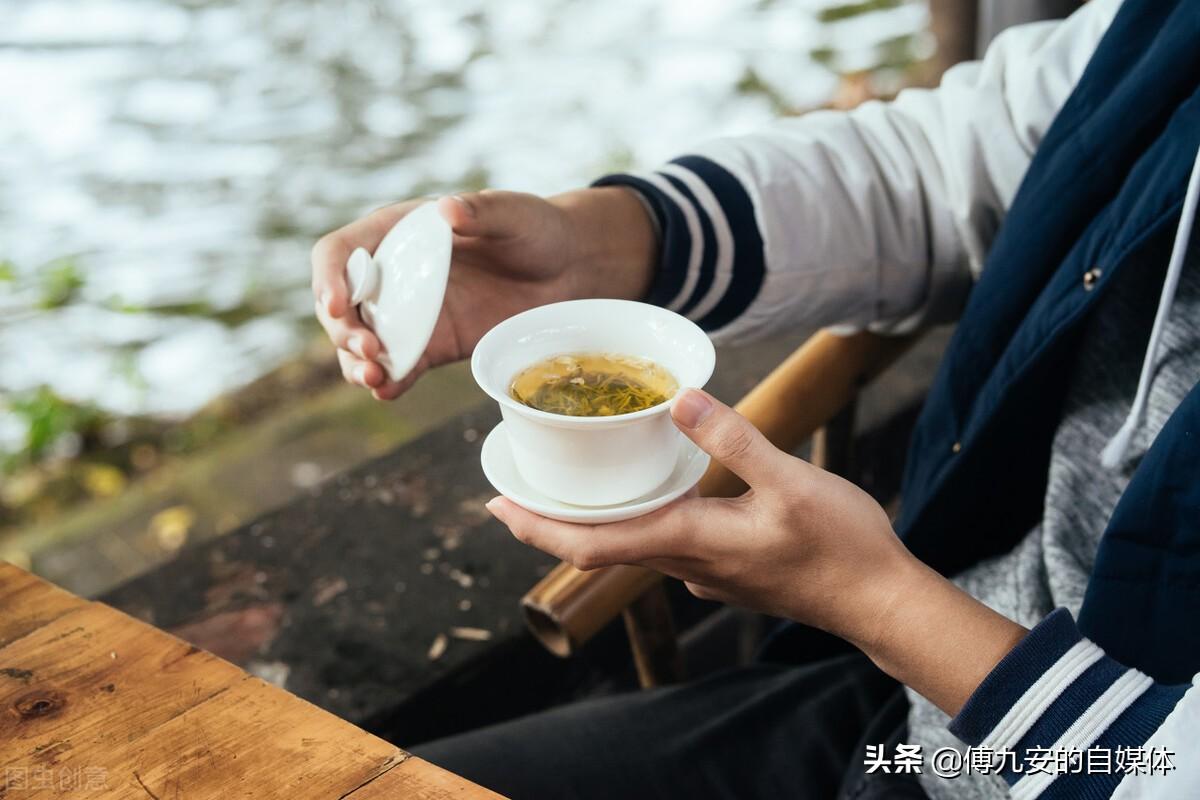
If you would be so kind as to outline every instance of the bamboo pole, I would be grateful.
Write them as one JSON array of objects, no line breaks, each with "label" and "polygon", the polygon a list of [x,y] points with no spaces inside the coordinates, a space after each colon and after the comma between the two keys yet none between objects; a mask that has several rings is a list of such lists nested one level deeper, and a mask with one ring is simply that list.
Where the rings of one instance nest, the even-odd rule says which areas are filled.
[{"label": "bamboo pole", "polygon": [[[776,446],[791,452],[853,400],[860,387],[893,362],[915,341],[915,337],[885,337],[865,332],[842,337],[823,330],[814,335],[734,406]],[[567,658],[663,576],[642,567],[621,565],[583,572],[563,561],[523,597],[521,604],[530,631],[554,654]],[[747,488],[741,480],[714,461],[698,486],[703,496],[737,496]]]},{"label": "bamboo pole", "polygon": [[640,686],[645,689],[678,682],[683,679],[683,663],[665,585],[662,581],[656,581],[654,585],[637,596],[622,612]]}]

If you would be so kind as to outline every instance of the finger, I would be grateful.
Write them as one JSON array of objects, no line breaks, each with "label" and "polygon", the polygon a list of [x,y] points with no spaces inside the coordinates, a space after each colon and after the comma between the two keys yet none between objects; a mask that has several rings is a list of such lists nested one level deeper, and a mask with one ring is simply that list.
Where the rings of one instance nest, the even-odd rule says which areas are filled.
[{"label": "finger", "polygon": [[478,192],[462,193],[442,198],[438,202],[438,210],[449,223],[456,234],[468,237],[504,236],[510,235],[527,227],[530,200],[538,200],[532,195],[506,191],[484,190]]},{"label": "finger", "polygon": [[324,236],[314,246],[311,253],[312,277],[312,290],[317,301],[332,318],[340,318],[350,309],[348,288],[345,278],[346,262],[355,248],[362,247],[373,252],[390,228],[416,206],[418,202],[405,202],[381,208],[362,218]]},{"label": "finger", "polygon": [[487,503],[488,510],[510,529],[519,540],[570,563],[580,569],[587,570],[614,564],[634,564],[654,561],[657,568],[665,567],[660,563],[687,549],[683,540],[697,527],[708,501],[700,499],[675,502],[650,514],[627,521],[596,525],[566,523],[539,516],[501,496]]},{"label": "finger", "polygon": [[385,378],[384,370],[378,363],[361,359],[348,351],[339,349],[337,355],[343,376],[347,382],[370,389],[381,385]]},{"label": "finger", "polygon": [[597,542],[597,526],[567,523],[542,517],[526,510],[504,497],[497,497],[487,503],[486,508],[513,533],[518,540],[569,563],[582,570],[589,570],[618,562],[618,555],[633,558],[631,554],[623,551],[618,554],[618,548],[611,541],[606,544]]},{"label": "finger", "polygon": [[780,465],[787,456],[775,447],[744,417],[702,390],[686,389],[678,394],[673,402],[671,414],[679,429],[702,449],[752,487],[762,483],[769,483],[771,477],[778,474]]},{"label": "finger", "polygon": [[382,348],[376,335],[361,320],[355,310],[339,318],[331,317],[321,303],[316,303],[315,308],[317,319],[334,345],[339,349],[348,351],[365,360],[374,360],[379,354]]},{"label": "finger", "polygon": [[385,378],[384,382],[377,386],[373,390],[373,395],[377,400],[386,401],[392,400],[398,397],[407,391],[415,382],[417,378],[417,374],[411,374],[398,382]]},{"label": "finger", "polygon": [[684,581],[685,588],[694,596],[699,599],[713,601],[720,601],[719,593],[715,590],[705,585],[691,581]]},{"label": "finger", "polygon": [[401,381],[394,381],[385,373],[383,382],[374,388],[373,394],[376,400],[386,401],[394,399],[407,391],[426,370],[429,366],[428,354],[423,354],[414,367]]},{"label": "finger", "polygon": [[386,381],[380,385],[372,388],[372,395],[376,400],[385,401],[394,400],[405,392],[411,386],[411,382],[396,382]]}]

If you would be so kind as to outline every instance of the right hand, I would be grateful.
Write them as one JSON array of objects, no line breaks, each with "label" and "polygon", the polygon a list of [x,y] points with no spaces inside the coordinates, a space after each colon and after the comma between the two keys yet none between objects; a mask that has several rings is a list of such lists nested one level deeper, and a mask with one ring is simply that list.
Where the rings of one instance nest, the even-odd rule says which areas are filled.
[{"label": "right hand", "polygon": [[[362,246],[372,253],[394,224],[424,201],[414,200],[388,206],[322,237],[312,250],[312,284],[318,319],[336,347],[344,379],[370,389],[378,400],[394,399],[406,390],[425,369],[468,357],[483,334],[503,319],[538,305],[585,296],[638,296],[644,292],[653,258],[653,231],[639,202],[623,189],[600,189],[568,193],[549,200],[529,194],[488,190],[439,199],[437,206],[454,231],[453,255],[445,297],[431,340],[413,371],[395,382],[377,360],[383,346],[350,303],[344,268],[353,249]],[[615,237],[612,223],[621,226]],[[610,247],[610,239],[624,246]]]}]

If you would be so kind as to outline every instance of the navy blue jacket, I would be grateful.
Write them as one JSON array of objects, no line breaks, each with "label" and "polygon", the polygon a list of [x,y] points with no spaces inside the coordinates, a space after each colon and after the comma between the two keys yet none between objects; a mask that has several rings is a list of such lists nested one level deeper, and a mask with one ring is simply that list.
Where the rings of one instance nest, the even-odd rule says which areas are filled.
[{"label": "navy blue jacket", "polygon": [[[993,246],[929,394],[910,447],[898,531],[915,554],[948,575],[1012,548],[1041,518],[1051,443],[1071,372],[1063,368],[1078,347],[1085,320],[1120,272],[1140,269],[1146,280],[1161,283],[1200,134],[1200,3],[1165,0],[1125,3],[1039,148]],[[1114,657],[1161,680],[1182,681],[1200,671],[1200,389],[1193,389],[1160,433],[1136,471],[1103,536],[1079,621],[1082,631]],[[1083,275],[1100,269],[1100,277],[1090,288]]]}]

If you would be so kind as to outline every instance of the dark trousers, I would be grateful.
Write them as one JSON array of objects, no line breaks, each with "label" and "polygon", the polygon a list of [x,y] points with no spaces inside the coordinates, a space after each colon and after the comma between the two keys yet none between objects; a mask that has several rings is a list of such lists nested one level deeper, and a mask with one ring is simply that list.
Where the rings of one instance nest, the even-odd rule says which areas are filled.
[{"label": "dark trousers", "polygon": [[516,800],[570,799],[733,798],[740,800],[792,798],[875,800],[882,798],[925,798],[911,775],[864,775],[865,744],[888,744],[888,753],[903,736],[908,705],[899,685],[858,652],[800,666],[761,663],[728,670],[682,685],[584,701],[413,748],[413,753]]}]

